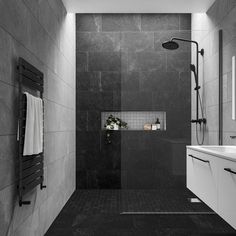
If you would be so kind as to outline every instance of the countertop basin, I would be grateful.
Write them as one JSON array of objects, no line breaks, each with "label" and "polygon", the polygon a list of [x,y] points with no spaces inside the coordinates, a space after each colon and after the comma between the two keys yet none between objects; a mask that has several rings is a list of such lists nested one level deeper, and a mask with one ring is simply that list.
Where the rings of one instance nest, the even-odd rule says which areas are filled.
[{"label": "countertop basin", "polygon": [[217,156],[234,161],[236,161],[236,146],[188,146],[186,147],[197,151],[198,151],[213,155]]}]

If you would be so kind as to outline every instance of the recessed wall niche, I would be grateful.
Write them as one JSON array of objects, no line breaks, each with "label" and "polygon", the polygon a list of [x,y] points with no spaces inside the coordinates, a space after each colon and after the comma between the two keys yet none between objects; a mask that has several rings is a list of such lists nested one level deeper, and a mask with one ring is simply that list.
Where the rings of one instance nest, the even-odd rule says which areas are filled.
[{"label": "recessed wall niche", "polygon": [[101,112],[101,129],[104,130],[105,128],[106,121],[111,114],[114,117],[120,118],[123,121],[127,123],[128,128],[123,130],[144,130],[144,125],[147,124],[155,124],[157,117],[160,123],[160,130],[162,131],[166,130],[166,112],[162,111],[115,111],[117,112],[111,111],[107,111],[105,112]]}]

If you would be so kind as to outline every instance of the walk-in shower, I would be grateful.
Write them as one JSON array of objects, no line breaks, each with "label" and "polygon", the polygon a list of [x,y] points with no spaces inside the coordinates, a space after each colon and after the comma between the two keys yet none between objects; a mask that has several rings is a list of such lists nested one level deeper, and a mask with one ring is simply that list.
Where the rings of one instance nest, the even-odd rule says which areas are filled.
[{"label": "walk-in shower", "polygon": [[[204,143],[204,139],[206,120],[204,117],[203,107],[201,97],[199,91],[201,87],[199,85],[199,53],[202,57],[204,54],[204,49],[199,50],[199,47],[198,42],[186,39],[174,37],[169,41],[165,41],[167,42],[162,43],[162,47],[169,50],[175,50],[179,48],[179,44],[175,41],[180,41],[190,43],[194,43],[196,46],[196,67],[194,64],[190,64],[190,70],[193,72],[195,80],[195,85],[196,85],[194,89],[196,92],[196,119],[192,119],[191,122],[196,124],[196,139],[199,145],[203,144]],[[202,139],[200,140],[199,141],[198,129],[198,125],[200,125],[200,131],[202,127]],[[199,118],[199,104],[200,106],[201,118]],[[203,125],[203,129],[202,126],[202,124]]]}]

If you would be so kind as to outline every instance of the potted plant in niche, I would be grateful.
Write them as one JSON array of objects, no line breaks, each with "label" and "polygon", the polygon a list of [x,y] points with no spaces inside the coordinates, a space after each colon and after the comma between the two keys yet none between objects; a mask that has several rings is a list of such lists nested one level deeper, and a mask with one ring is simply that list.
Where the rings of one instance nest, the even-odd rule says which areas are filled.
[{"label": "potted plant in niche", "polygon": [[106,121],[105,125],[103,126],[107,129],[105,130],[119,130],[121,128],[126,129],[128,128],[127,123],[123,121],[119,118],[114,116],[111,114],[110,114]]},{"label": "potted plant in niche", "polygon": [[106,121],[105,125],[104,126],[107,131],[106,134],[106,140],[109,145],[111,142],[111,131],[113,130],[126,129],[128,128],[127,123],[123,121],[119,118],[114,116],[111,114],[110,114]]}]

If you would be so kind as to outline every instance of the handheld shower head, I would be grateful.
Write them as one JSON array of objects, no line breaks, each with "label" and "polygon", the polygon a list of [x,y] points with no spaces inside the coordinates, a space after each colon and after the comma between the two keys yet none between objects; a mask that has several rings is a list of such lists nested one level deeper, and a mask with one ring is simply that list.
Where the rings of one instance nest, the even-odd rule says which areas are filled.
[{"label": "handheld shower head", "polygon": [[196,73],[196,69],[194,64],[190,64],[190,70],[195,73]]},{"label": "handheld shower head", "polygon": [[194,64],[190,64],[190,70],[194,73],[195,83],[196,85],[195,90],[199,90],[200,88],[200,86],[198,84],[198,77],[196,72],[196,68]]}]

